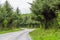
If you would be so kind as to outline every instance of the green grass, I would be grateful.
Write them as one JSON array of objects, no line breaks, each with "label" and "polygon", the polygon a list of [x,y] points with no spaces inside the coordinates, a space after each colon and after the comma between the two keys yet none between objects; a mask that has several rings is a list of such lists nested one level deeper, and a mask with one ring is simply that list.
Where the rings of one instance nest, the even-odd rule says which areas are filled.
[{"label": "green grass", "polygon": [[32,40],[60,40],[60,29],[56,30],[57,29],[46,29],[48,30],[40,29],[36,29],[36,30],[30,33]]},{"label": "green grass", "polygon": [[13,28],[15,29],[7,30],[2,30],[1,29],[0,34],[10,33],[8,32],[14,32],[22,30],[23,29],[17,28]]}]

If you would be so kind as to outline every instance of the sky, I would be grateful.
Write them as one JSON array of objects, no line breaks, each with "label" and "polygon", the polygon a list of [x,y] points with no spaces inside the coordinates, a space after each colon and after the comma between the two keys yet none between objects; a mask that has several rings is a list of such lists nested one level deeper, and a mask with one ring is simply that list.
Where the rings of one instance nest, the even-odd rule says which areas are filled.
[{"label": "sky", "polygon": [[[21,13],[25,14],[26,13],[30,13],[31,11],[30,12],[31,5],[27,3],[32,3],[34,1],[32,0],[8,0],[9,3],[13,8],[15,11],[17,7],[20,9]],[[0,4],[4,4],[6,0],[0,0]]]}]

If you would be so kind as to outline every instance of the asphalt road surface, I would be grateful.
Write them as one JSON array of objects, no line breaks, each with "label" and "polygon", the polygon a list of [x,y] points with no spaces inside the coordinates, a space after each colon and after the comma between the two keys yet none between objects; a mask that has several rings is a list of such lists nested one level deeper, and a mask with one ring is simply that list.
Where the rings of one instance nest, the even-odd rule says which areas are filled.
[{"label": "asphalt road surface", "polygon": [[21,31],[8,33],[4,34],[0,34],[0,40],[32,40],[30,36],[29,37],[29,32],[31,32],[35,29],[25,29]]}]

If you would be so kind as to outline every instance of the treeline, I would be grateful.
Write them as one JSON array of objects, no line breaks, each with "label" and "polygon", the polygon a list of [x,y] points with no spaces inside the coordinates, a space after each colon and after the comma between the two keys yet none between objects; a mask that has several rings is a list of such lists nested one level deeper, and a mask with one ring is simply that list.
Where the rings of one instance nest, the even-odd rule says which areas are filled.
[{"label": "treeline", "polygon": [[30,14],[21,14],[20,10],[19,9],[18,7],[15,11],[14,11],[12,7],[8,2],[7,0],[4,4],[5,5],[0,5],[0,30],[7,29],[5,28],[12,29],[16,27],[18,28],[21,27],[42,27],[46,29],[49,28],[54,27],[54,28],[58,27],[59,29],[60,25],[60,21],[59,23],[60,17],[60,0],[36,0],[31,4],[32,3],[28,3],[31,5],[31,9],[32,13]]},{"label": "treeline", "polygon": [[[33,14],[21,14],[20,10],[19,9],[18,7],[15,11],[14,11],[12,7],[8,2],[7,0],[4,4],[5,5],[1,5],[0,3],[0,30],[7,29],[12,29],[18,27],[16,28],[23,27],[28,27],[28,26],[32,27],[33,25],[33,27],[37,25],[40,25],[39,22],[34,21],[31,19],[32,15]],[[37,24],[36,25],[36,23],[37,23]]]},{"label": "treeline", "polygon": [[4,4],[5,5],[1,5],[0,3],[0,30],[8,28],[9,29],[11,29],[18,25],[22,20],[22,19],[20,15],[21,14],[19,8],[16,9],[16,11],[14,11],[10,4],[9,4],[7,0]]}]

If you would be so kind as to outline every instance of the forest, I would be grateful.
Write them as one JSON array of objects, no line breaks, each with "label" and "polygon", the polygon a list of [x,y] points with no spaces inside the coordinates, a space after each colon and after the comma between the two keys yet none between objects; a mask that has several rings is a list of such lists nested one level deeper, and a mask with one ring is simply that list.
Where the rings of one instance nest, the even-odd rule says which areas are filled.
[{"label": "forest", "polygon": [[35,21],[30,18],[32,18],[32,14],[28,13],[30,14],[22,14],[19,9],[18,6],[16,10],[13,10],[12,6],[10,5],[8,1],[7,1],[3,4],[5,5],[0,4],[0,30],[4,30],[9,29],[7,30],[17,28],[23,27],[21,28],[25,27],[23,28],[27,27],[26,28],[30,27],[30,28],[39,26],[40,25],[38,21]]},{"label": "forest", "polygon": [[[29,3],[27,4],[31,5],[31,9],[30,7],[31,13],[22,14],[19,8],[17,6],[16,10],[13,10],[12,6],[10,5],[8,1],[4,1],[6,2],[2,5],[1,3],[0,6],[0,31],[7,30],[11,30],[16,28],[33,28],[34,29],[35,27],[36,30],[30,33],[30,34],[32,38],[32,40],[60,40],[60,0],[37,0],[33,1],[33,3]],[[20,30],[21,29],[19,29],[19,30]]]},{"label": "forest", "polygon": [[31,8],[30,8],[32,12],[28,14],[23,14],[21,13],[19,8],[17,7],[18,8],[14,11],[12,7],[7,0],[4,4],[5,5],[1,5],[0,3],[0,30],[6,29],[10,29],[22,27],[28,27],[32,28],[37,27],[38,28],[42,27],[46,29],[54,27],[55,29],[56,27],[59,28],[60,22],[59,23],[60,17],[59,19],[60,13],[59,15],[60,11],[59,12],[60,8],[60,1],[58,0],[53,1],[55,0],[42,0],[44,1],[40,0],[35,0],[37,1],[33,1],[33,3],[29,3],[31,6]]}]

